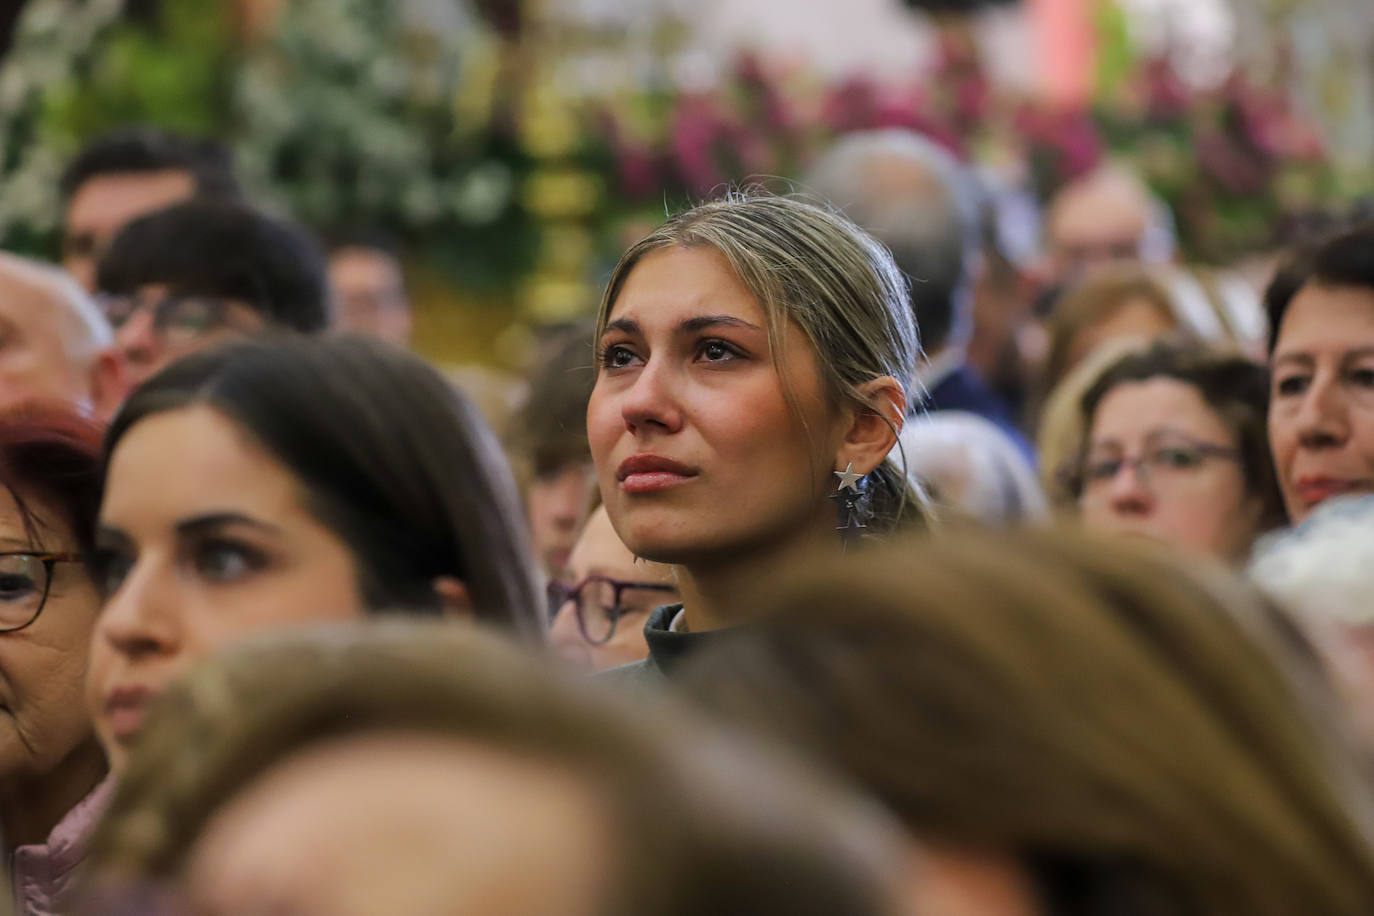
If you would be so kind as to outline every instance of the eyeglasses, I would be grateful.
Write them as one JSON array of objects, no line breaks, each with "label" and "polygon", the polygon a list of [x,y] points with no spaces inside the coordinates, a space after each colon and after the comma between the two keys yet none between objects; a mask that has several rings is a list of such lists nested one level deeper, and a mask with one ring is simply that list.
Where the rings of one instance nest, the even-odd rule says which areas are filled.
[{"label": "eyeglasses", "polygon": [[45,605],[50,590],[55,564],[62,562],[81,562],[83,558],[77,553],[23,552],[0,552],[0,632],[10,632],[25,628],[36,620]]},{"label": "eyeglasses", "polygon": [[152,311],[154,332],[166,338],[189,340],[224,329],[249,333],[260,329],[255,324],[251,326],[241,318],[233,301],[218,297],[173,294],[151,302],[136,296],[109,296],[102,298],[101,305],[112,326],[119,329],[141,310],[148,309]]},{"label": "eyeglasses", "polygon": [[1236,448],[1194,440],[1185,440],[1155,447],[1134,458],[1088,456],[1080,463],[1077,478],[1081,495],[1087,495],[1094,491],[1101,491],[1127,467],[1131,468],[1146,485],[1163,484],[1167,486],[1188,477],[1209,460],[1214,459],[1238,461],[1241,455]]},{"label": "eyeglasses", "polygon": [[623,594],[632,590],[677,594],[677,587],[669,584],[618,580],[598,575],[591,575],[575,586],[554,580],[548,584],[548,603],[551,619],[568,601],[573,603],[579,629],[584,639],[592,645],[603,645],[613,637],[619,619],[626,614],[647,608],[639,607],[626,607]]}]

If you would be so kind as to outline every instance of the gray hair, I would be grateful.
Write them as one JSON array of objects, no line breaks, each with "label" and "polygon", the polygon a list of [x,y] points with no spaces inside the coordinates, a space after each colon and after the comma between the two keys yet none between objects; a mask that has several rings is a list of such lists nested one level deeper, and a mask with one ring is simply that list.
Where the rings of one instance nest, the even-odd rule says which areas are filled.
[{"label": "gray hair", "polygon": [[79,362],[89,361],[100,351],[112,345],[114,339],[113,330],[104,314],[92,298],[76,281],[63,271],[46,263],[0,251],[0,272],[8,273],[43,292],[61,314],[61,336],[69,358]]},{"label": "gray hair", "polygon": [[953,510],[955,514],[992,526],[1040,522],[1048,519],[1048,503],[1029,462],[1009,437],[988,420],[971,413],[951,410],[919,415],[908,420],[899,437],[907,461],[907,477],[925,489],[940,508]]},{"label": "gray hair", "polygon": [[1367,627],[1374,623],[1374,603],[1370,597],[1374,589],[1374,496],[1338,498],[1323,504],[1298,527],[1271,535],[1259,542],[1249,568],[1249,578],[1275,600],[1286,607],[1306,624],[1322,627],[1333,624],[1351,627]]},{"label": "gray hair", "polygon": [[971,331],[971,279],[979,253],[979,190],[974,176],[943,148],[914,132],[895,128],[856,132],[843,137],[822,154],[803,178],[806,189],[831,203],[889,248],[898,266],[912,280],[911,301],[926,351],[933,352],[948,344],[962,345]]}]

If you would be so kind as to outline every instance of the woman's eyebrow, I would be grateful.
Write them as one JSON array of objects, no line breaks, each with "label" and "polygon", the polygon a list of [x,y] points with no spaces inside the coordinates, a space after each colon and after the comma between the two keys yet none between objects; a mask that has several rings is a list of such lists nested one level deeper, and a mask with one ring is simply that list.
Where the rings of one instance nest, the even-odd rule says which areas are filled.
[{"label": "woman's eyebrow", "polygon": [[280,529],[274,525],[241,513],[227,511],[203,514],[179,521],[175,527],[179,535],[195,535],[230,525],[247,525],[274,534],[280,533]]},{"label": "woman's eyebrow", "polygon": [[694,333],[713,327],[731,327],[754,331],[764,330],[758,326],[732,315],[724,314],[706,315],[686,319],[679,324],[681,330]]},{"label": "woman's eyebrow", "polygon": [[602,332],[602,337],[611,332],[618,332],[630,335],[641,335],[641,329],[639,323],[633,319],[627,318],[621,318],[608,323]]}]

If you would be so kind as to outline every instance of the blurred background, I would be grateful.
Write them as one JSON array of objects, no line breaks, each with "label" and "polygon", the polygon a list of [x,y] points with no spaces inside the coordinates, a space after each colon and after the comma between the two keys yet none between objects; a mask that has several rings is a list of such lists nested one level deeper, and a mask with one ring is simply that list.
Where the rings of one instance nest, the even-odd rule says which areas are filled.
[{"label": "blurred background", "polygon": [[846,0],[267,0],[7,0],[0,16],[0,248],[56,258],[61,168],[84,144],[118,124],[141,122],[220,139],[231,148],[253,197],[327,235],[348,226],[383,233],[398,244],[414,309],[414,347],[439,364],[516,372],[527,365],[545,328],[565,325],[594,311],[601,282],[624,246],[682,204],[750,179],[785,188],[825,143],[847,130],[881,126],[913,127],[976,165],[996,200],[994,251],[1013,269],[1034,272],[1040,253],[1040,206],[1059,188],[1110,158],[1124,161],[1169,209],[1182,262],[1266,280],[1266,259],[1298,231],[1345,215],[1374,188],[1374,10],[1368,0]]}]

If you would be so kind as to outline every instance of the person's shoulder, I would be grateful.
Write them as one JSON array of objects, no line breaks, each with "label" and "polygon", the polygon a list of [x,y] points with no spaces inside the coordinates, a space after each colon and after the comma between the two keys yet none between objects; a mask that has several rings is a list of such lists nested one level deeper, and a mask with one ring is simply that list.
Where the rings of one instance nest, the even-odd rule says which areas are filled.
[{"label": "person's shoulder", "polygon": [[656,690],[662,689],[665,682],[664,675],[651,658],[646,658],[600,671],[594,677],[598,683],[613,688]]}]

